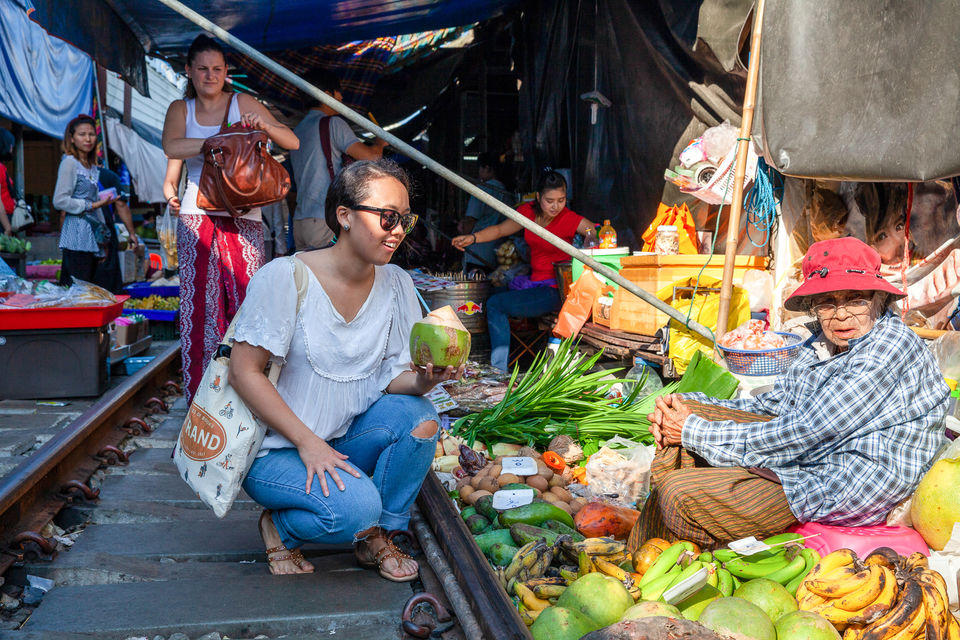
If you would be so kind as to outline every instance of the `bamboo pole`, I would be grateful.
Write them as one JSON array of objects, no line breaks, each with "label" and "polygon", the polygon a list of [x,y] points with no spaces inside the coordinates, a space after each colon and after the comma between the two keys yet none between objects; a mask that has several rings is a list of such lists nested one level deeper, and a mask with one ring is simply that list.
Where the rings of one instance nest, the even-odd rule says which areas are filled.
[{"label": "bamboo pole", "polygon": [[490,195],[456,173],[417,150],[371,121],[300,78],[295,74],[177,0],[157,0],[224,42],[314,98],[338,112],[345,118],[388,142],[392,146],[456,186],[571,256],[576,258],[591,268],[598,274],[604,276],[708,340],[714,340],[713,331],[692,319],[688,321],[686,315],[630,282],[608,266],[604,265]]},{"label": "bamboo pole", "polygon": [[732,295],[733,279],[743,201],[743,187],[755,107],[760,64],[760,50],[764,4],[764,0],[757,0],[754,13],[749,64],[742,119],[737,145],[732,202],[729,214],[725,256],[719,304],[717,330],[717,339],[726,333]]}]

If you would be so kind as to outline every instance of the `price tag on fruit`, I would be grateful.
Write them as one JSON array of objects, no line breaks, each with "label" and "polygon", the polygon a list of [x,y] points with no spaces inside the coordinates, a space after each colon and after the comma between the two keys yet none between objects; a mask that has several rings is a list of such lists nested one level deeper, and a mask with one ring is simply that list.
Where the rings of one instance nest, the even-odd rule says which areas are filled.
[{"label": "price tag on fruit", "polygon": [[531,489],[520,489],[518,490],[501,490],[494,493],[492,504],[493,508],[500,511],[522,506],[532,503],[534,496],[534,491]]},{"label": "price tag on fruit", "polygon": [[709,573],[707,568],[701,568],[694,574],[666,590],[661,596],[663,600],[669,604],[675,604],[684,600],[694,594],[707,585],[709,577]]},{"label": "price tag on fruit", "polygon": [[519,476],[527,476],[537,474],[538,468],[534,459],[530,457],[504,457],[502,460],[502,466],[501,475],[509,473]]},{"label": "price tag on fruit", "polygon": [[752,536],[735,541],[729,542],[728,548],[743,556],[750,556],[764,551],[768,551],[771,547],[763,542],[758,540]]}]

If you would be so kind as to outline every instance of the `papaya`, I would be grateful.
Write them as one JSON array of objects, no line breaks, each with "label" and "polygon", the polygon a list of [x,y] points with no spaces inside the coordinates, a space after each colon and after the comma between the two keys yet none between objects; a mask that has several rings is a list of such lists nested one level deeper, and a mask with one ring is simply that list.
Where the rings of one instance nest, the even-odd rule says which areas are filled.
[{"label": "papaya", "polygon": [[637,510],[617,506],[598,501],[588,503],[578,511],[574,519],[576,528],[585,536],[589,538],[600,537],[612,537],[619,540],[625,540],[629,535],[640,514]]}]

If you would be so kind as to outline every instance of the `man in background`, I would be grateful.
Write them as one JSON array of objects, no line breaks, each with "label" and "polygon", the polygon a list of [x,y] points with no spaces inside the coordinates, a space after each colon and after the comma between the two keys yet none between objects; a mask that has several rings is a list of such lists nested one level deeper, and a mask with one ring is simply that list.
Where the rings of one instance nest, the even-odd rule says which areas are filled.
[{"label": "man in background", "polygon": [[[514,197],[499,179],[497,174],[500,164],[497,158],[489,153],[483,152],[478,155],[478,168],[479,188],[511,207],[514,205]],[[472,195],[468,202],[464,218],[460,224],[460,233],[466,235],[478,232],[483,229],[497,224],[505,220],[505,216]],[[498,266],[495,250],[503,240],[473,244],[464,251],[464,272],[478,268],[489,272]]]},{"label": "man in background", "polygon": [[[324,208],[327,192],[334,178],[344,165],[344,154],[354,160],[375,160],[381,158],[387,143],[377,138],[370,144],[366,144],[357,137],[347,122],[328,106],[317,102],[308,112],[294,130],[300,142],[300,148],[291,152],[291,161],[297,186],[297,199],[293,222],[293,235],[296,250],[327,247],[333,239],[334,233],[325,223]],[[325,69],[317,69],[305,75],[304,79],[337,100],[342,101],[340,82],[335,74]]]}]

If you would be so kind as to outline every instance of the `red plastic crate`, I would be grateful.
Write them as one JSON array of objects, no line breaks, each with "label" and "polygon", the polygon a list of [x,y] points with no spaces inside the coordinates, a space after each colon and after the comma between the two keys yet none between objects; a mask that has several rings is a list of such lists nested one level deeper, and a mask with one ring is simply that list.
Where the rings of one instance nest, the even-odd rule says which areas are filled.
[{"label": "red plastic crate", "polygon": [[[85,307],[58,307],[31,309],[14,309],[0,308],[0,330],[22,330],[102,327],[121,315],[124,301],[128,299],[128,295],[117,295],[117,303],[107,306]],[[0,297],[6,297],[9,293],[0,292]]]}]

